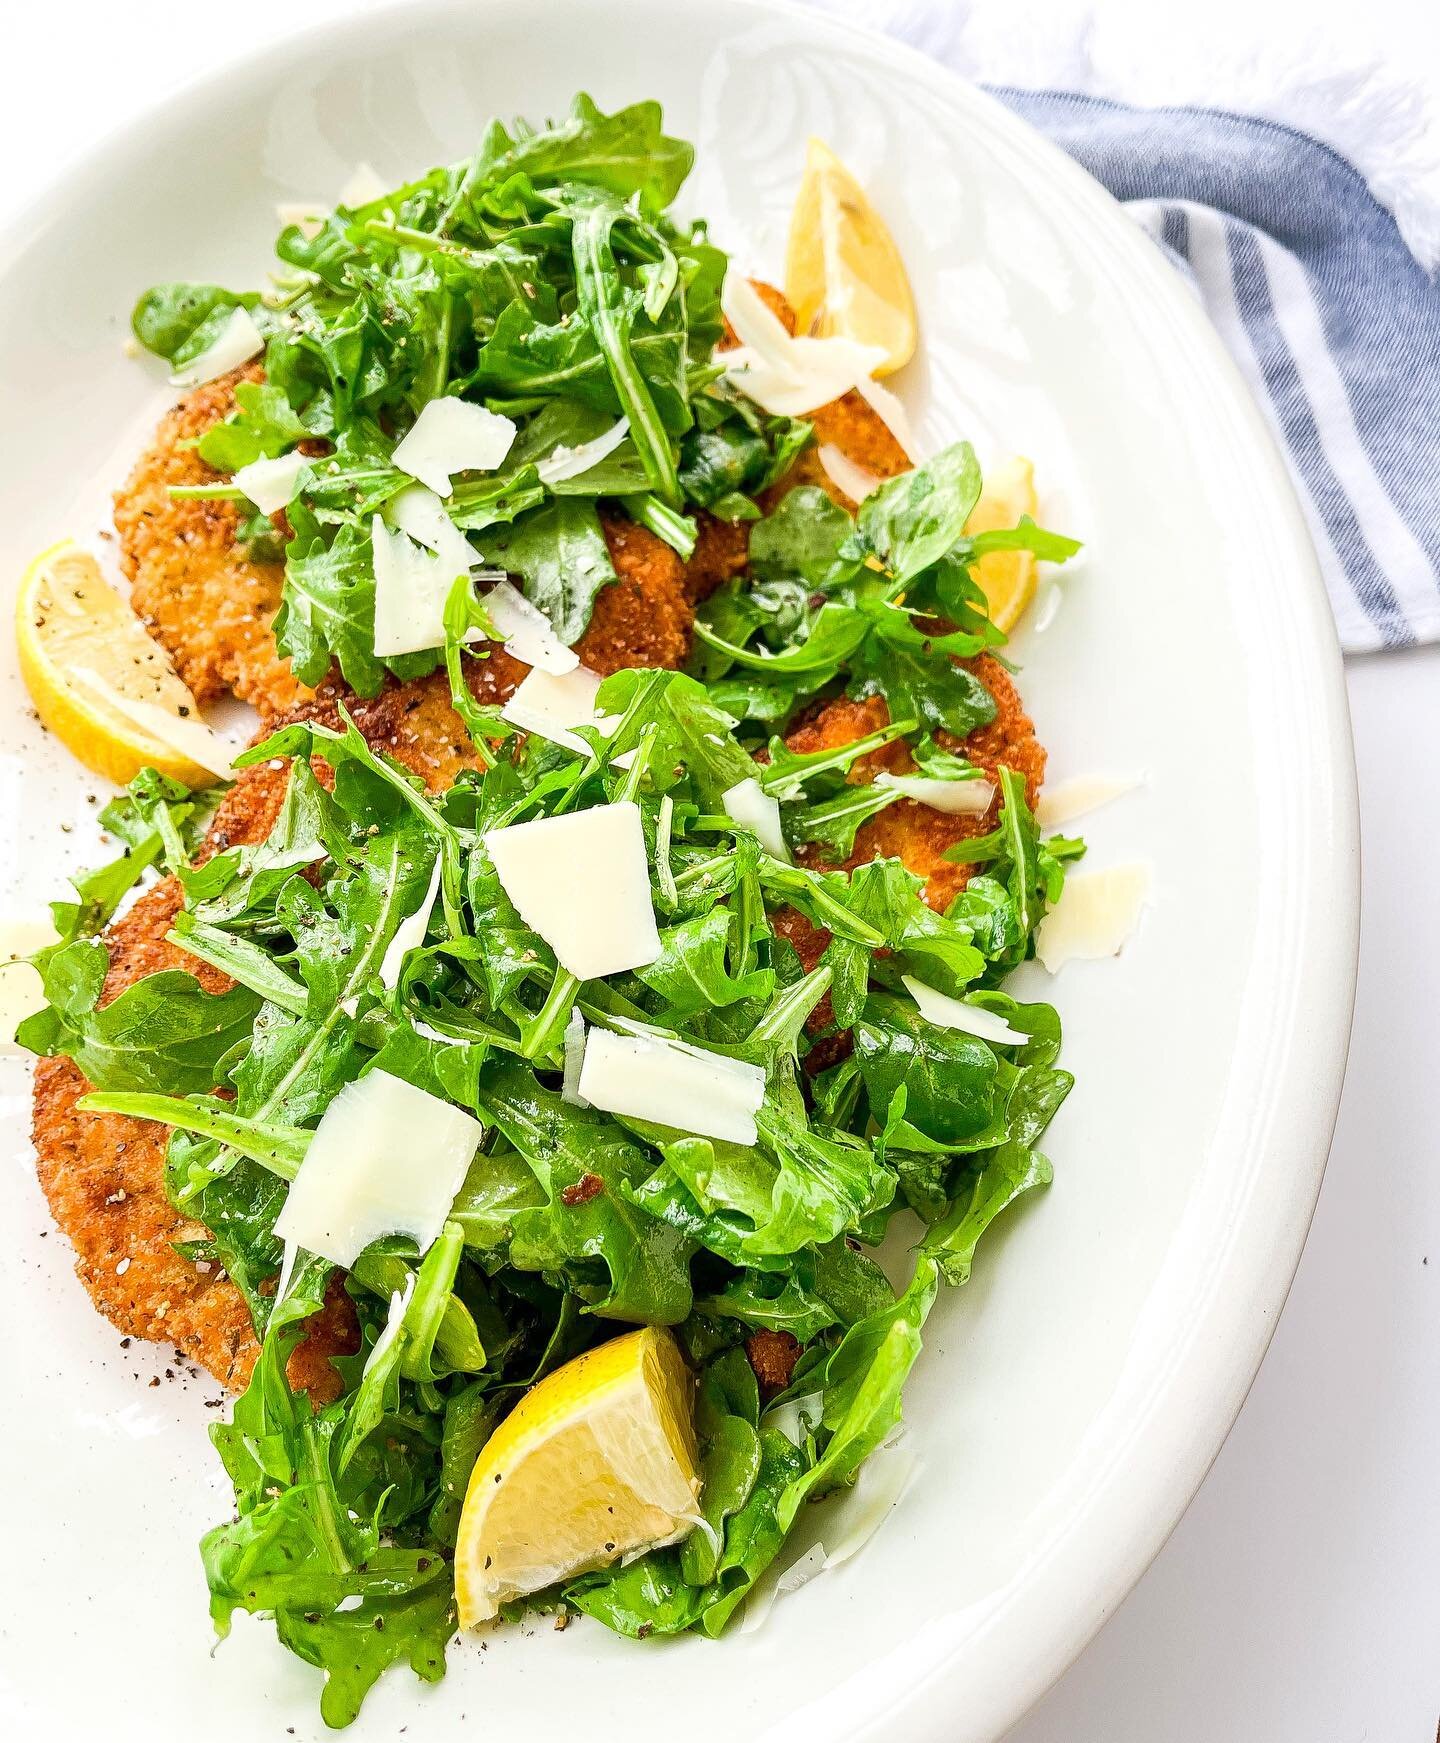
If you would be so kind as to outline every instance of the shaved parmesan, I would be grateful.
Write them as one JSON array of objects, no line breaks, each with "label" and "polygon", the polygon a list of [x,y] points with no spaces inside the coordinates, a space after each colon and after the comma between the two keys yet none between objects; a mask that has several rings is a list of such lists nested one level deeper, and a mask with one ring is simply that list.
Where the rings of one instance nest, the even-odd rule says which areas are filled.
[{"label": "shaved parmesan", "polygon": [[506,652],[526,664],[555,675],[573,672],[580,665],[579,657],[557,637],[548,617],[534,605],[509,580],[501,580],[485,594],[482,603],[492,622],[503,638]]},{"label": "shaved parmesan", "polygon": [[510,451],[517,430],[513,420],[451,395],[427,402],[410,430],[392,452],[393,465],[416,478],[442,497],[450,495],[452,474],[466,471],[493,471],[501,465]]},{"label": "shaved parmesan", "polygon": [[913,1478],[919,1460],[909,1445],[893,1442],[876,1450],[861,1466],[854,1488],[843,1492],[827,1511],[824,1527],[824,1539],[827,1549],[823,1565],[827,1571],[844,1563],[868,1542],[892,1511]]},{"label": "shaved parmesan", "polygon": [[232,759],[241,747],[225,739],[198,719],[182,718],[155,704],[126,695],[93,670],[79,666],[70,668],[69,675],[97,694],[106,704],[151,737],[172,748],[209,773],[220,778],[228,778],[232,772]]},{"label": "shaved parmesan", "polygon": [[994,788],[989,782],[981,779],[944,780],[911,775],[894,775],[885,770],[875,775],[875,784],[892,789],[935,810],[951,815],[964,816],[981,816],[989,809],[994,797]]},{"label": "shaved parmesan", "polygon": [[833,484],[850,500],[858,504],[866,499],[883,482],[878,476],[855,463],[837,445],[826,443],[819,446],[817,456],[823,469]]},{"label": "shaved parmesan", "polygon": [[773,415],[800,416],[834,400],[869,378],[874,368],[886,359],[883,349],[861,345],[847,338],[792,337],[750,282],[738,274],[727,274],[722,295],[722,308],[740,343],[737,348],[718,354],[731,384]]},{"label": "shaved parmesan", "polygon": [[561,966],[584,981],[651,964],[662,953],[649,886],[648,865],[639,807],[631,801],[620,802],[489,831],[482,838],[503,887],[527,924],[554,949]]},{"label": "shaved parmesan", "polygon": [[1032,620],[1032,626],[1035,633],[1042,633],[1051,627],[1063,602],[1063,591],[1059,584],[1051,577],[1045,577],[1042,582],[1043,592],[1038,606]]},{"label": "shaved parmesan", "polygon": [[590,747],[572,728],[596,726],[595,701],[601,681],[599,675],[578,664],[574,670],[558,676],[537,667],[530,671],[501,709],[502,718],[526,732],[531,732],[583,755],[588,755]]},{"label": "shaved parmesan", "polygon": [[1141,775],[1115,775],[1095,774],[1074,777],[1043,790],[1036,808],[1036,819],[1045,830],[1057,828],[1093,811],[1134,790],[1144,783]]},{"label": "shaved parmesan", "polygon": [[236,470],[231,480],[263,514],[271,514],[286,507],[296,494],[301,478],[310,472],[309,458],[297,451],[278,458],[257,460]]},{"label": "shaved parmesan", "polygon": [[436,555],[444,566],[451,581],[475,567],[479,558],[461,530],[455,526],[439,496],[422,484],[414,484],[401,491],[385,505],[383,512],[387,522]]},{"label": "shaved parmesan", "polygon": [[918,445],[902,402],[894,392],[868,376],[856,382],[855,389],[889,431],[907,458],[913,461],[918,451]]},{"label": "shaved parmesan", "polygon": [[590,1105],[580,1093],[579,1084],[586,1044],[586,1027],[579,1009],[573,1009],[563,1037],[563,1079],[561,1091],[562,1100],[577,1107],[586,1107]]},{"label": "shaved parmesan", "polygon": [[[375,593],[373,647],[377,656],[386,657],[434,649],[444,646],[444,608],[449,591],[456,578],[441,560],[419,546],[404,532],[387,528],[380,514],[372,516],[371,529]],[[466,641],[484,640],[482,632],[475,628],[466,632]]]},{"label": "shaved parmesan", "polygon": [[762,1625],[777,1599],[793,1594],[819,1574],[837,1568],[863,1548],[893,1510],[914,1476],[919,1461],[908,1445],[892,1443],[873,1452],[861,1466],[854,1486],[827,1501],[822,1512],[824,1536],[782,1570],[773,1565],[757,1582],[747,1600],[740,1633],[750,1633]]},{"label": "shaved parmesan", "polygon": [[823,1411],[823,1393],[813,1392],[772,1406],[766,1414],[763,1426],[776,1429],[798,1447],[803,1446],[806,1436],[821,1422]]},{"label": "shaved parmesan", "polygon": [[746,1145],[756,1143],[755,1117],[765,1094],[765,1072],[759,1067],[658,1036],[638,1034],[623,1035],[592,1027],[587,1040],[578,1090],[595,1107],[692,1133]]},{"label": "shaved parmesan", "polygon": [[381,983],[388,988],[397,987],[405,957],[413,950],[421,947],[424,943],[431,911],[439,889],[441,874],[441,861],[437,856],[428,888],[418,908],[400,922],[382,958],[378,972]]},{"label": "shaved parmesan", "polygon": [[423,1254],[439,1235],[483,1133],[480,1123],[462,1110],[386,1072],[377,1070],[343,1087],[322,1116],[275,1226],[277,1236],[348,1268],[366,1246],[387,1235],[409,1235]]},{"label": "shaved parmesan", "polygon": [[732,786],[722,794],[722,803],[727,815],[736,823],[753,831],[768,854],[787,863],[791,857],[782,830],[779,804],[775,798],[767,794],[757,778],[749,777]]},{"label": "shaved parmesan", "polygon": [[352,209],[369,204],[384,197],[392,188],[369,163],[362,161],[355,168],[339,192],[337,204]]},{"label": "shaved parmesan", "polygon": [[408,1307],[413,1297],[416,1280],[416,1272],[407,1270],[403,1288],[392,1292],[386,1322],[365,1362],[362,1374],[368,1374],[384,1359],[400,1334]]},{"label": "shaved parmesan", "polygon": [[170,376],[170,385],[182,388],[197,387],[228,373],[261,353],[265,346],[265,340],[247,308],[238,304],[231,311],[226,324],[211,344]]},{"label": "shaved parmesan", "polygon": [[793,338],[782,320],[770,307],[751,280],[738,273],[727,272],[722,288],[722,311],[734,332],[741,347],[753,352],[758,360],[783,372],[794,370],[789,349]]},{"label": "shaved parmesan", "polygon": [[901,975],[902,983],[911,995],[924,1018],[939,1027],[965,1032],[987,1041],[1003,1044],[1014,1044],[1028,1041],[1029,1034],[1014,1029],[1001,1017],[987,1009],[942,993],[909,975]]},{"label": "shaved parmesan", "polygon": [[787,1596],[798,1590],[824,1570],[827,1564],[823,1542],[813,1545],[785,1569],[776,1580],[775,1594],[777,1598]]},{"label": "shaved parmesan", "polygon": [[572,446],[559,445],[537,463],[536,469],[541,482],[549,485],[583,474],[609,455],[622,443],[629,431],[629,418],[622,417],[606,431],[588,441]]},{"label": "shaved parmesan", "polygon": [[1070,961],[1097,959],[1117,955],[1133,932],[1150,898],[1154,870],[1148,862],[1131,862],[1096,871],[1068,876],[1059,902],[1040,923],[1035,936],[1036,955],[1046,969],[1053,974]]}]

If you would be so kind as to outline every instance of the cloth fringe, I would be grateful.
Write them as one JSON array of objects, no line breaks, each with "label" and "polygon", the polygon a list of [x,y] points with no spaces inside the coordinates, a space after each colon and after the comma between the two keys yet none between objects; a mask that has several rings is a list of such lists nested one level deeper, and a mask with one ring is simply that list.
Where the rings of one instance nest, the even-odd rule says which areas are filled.
[{"label": "cloth fringe", "polygon": [[1295,15],[1238,4],[1206,7],[1189,18],[1167,0],[1108,0],[1103,9],[1066,0],[1052,6],[1027,7],[1005,0],[811,0],[817,9],[894,34],[976,83],[1030,90],[1070,91],[1145,107],[1195,106],[1261,117],[1301,132],[1339,152],[1364,178],[1375,198],[1392,213],[1409,248],[1428,274],[1440,269],[1440,124],[1429,115],[1422,88],[1355,34],[1343,41],[1319,38],[1311,25],[1303,42],[1294,35]]}]

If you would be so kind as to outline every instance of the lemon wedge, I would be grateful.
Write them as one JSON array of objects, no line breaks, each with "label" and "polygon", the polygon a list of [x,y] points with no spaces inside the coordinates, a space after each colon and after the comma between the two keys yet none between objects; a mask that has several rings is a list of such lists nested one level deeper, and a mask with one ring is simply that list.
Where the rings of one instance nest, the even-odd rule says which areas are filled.
[{"label": "lemon wedge", "polygon": [[795,313],[798,332],[845,337],[883,350],[887,356],[874,372],[877,376],[900,369],[914,353],[917,339],[916,311],[908,278],[893,237],[857,180],[824,142],[812,137],[808,143],[806,165],[791,218],[785,269],[785,294]]},{"label": "lemon wedge", "polygon": [[471,1474],[456,1543],[455,1577],[460,1623],[468,1627],[494,1618],[502,1602],[539,1590],[580,1572],[607,1565],[632,1552],[680,1540],[695,1522],[699,1483],[692,1415],[692,1379],[675,1341],[664,1329],[644,1328],[597,1346],[548,1375],[525,1396],[485,1444]]},{"label": "lemon wedge", "polygon": [[[994,551],[982,557],[974,567],[974,577],[986,595],[990,620],[1008,635],[1035,597],[1037,566],[1034,555],[1027,551]],[[1037,508],[1032,462],[1017,456],[987,472],[981,495],[967,522],[966,531],[971,534],[1015,527],[1024,515],[1035,516]]]},{"label": "lemon wedge", "polygon": [[94,557],[66,539],[36,556],[22,579],[17,604],[16,630],[21,674],[41,720],[88,768],[122,785],[147,765],[191,787],[205,786],[230,771],[230,748],[201,721],[194,697],[173,671],[163,650],[103,576]]}]

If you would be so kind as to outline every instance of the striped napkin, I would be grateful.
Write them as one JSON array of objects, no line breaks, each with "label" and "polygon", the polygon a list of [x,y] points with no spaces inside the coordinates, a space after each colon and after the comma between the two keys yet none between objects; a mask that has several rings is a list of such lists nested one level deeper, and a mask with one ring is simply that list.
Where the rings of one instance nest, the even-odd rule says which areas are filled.
[{"label": "striped napkin", "polygon": [[[1322,565],[1344,650],[1359,653],[1440,640],[1440,285],[1416,255],[1439,254],[1436,203],[1425,209],[1423,177],[1400,174],[1393,145],[1399,98],[1363,104],[1319,74],[1295,87],[1294,113],[1310,123],[1329,112],[1344,118],[1347,155],[1276,116],[1275,88],[1256,104],[1268,117],[1184,104],[1146,107],[1072,89],[1021,90],[1013,84],[991,84],[992,93],[1063,148],[1113,193],[1189,279],[1267,416],[1289,463]],[[845,0],[816,0],[822,9],[879,24],[973,77],[990,69],[954,30],[951,0],[874,1],[859,11]]]}]

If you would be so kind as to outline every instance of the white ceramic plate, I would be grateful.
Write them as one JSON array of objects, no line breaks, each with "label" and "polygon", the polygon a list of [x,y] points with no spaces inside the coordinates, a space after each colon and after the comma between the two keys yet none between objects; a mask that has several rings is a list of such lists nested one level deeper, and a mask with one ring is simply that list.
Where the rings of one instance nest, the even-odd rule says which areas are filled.
[{"label": "white ceramic plate", "polygon": [[[492,112],[558,113],[580,87],[608,106],[651,95],[700,150],[690,200],[745,266],[776,274],[806,134],[831,139],[874,191],[911,269],[924,329],[922,356],[898,382],[928,446],[955,435],[1035,456],[1048,520],[1088,541],[1050,629],[1021,639],[1022,687],[1052,755],[1052,774],[1144,768],[1148,786],[1092,820],[1094,863],[1142,855],[1156,863],[1156,905],[1119,961],[1067,968],[1054,986],[1078,1087],[1049,1134],[1056,1185],[988,1244],[973,1284],[938,1307],[907,1402],[923,1468],[885,1528],[851,1563],[780,1602],[759,1632],[637,1649],[593,1625],[531,1628],[458,1648],[438,1690],[396,1673],[372,1696],[355,1736],[457,1739],[476,1731],[723,1743],[771,1737],[993,1739],[1041,1693],[1125,1594],[1175,1523],[1237,1412],[1283,1304],[1318,1189],[1343,1067],[1355,963],[1357,854],[1352,768],[1336,646],[1316,569],[1284,473],[1256,412],[1180,281],[1104,193],[1020,122],[913,54],[801,13],[729,0],[680,7],[668,0],[452,0],[332,25],[187,93],[101,151],[29,220],[0,258],[2,562],[8,586],[39,546],[98,524],[99,508],[164,399],[157,371],[121,351],[130,299],[150,281],[183,276],[255,283],[265,268],[276,200],[333,196],[360,159],[395,177],[466,154]],[[12,1060],[3,1179],[4,1581],[0,1718],[26,1738],[177,1738],[200,1726],[212,1743],[319,1733],[313,1678],[259,1626],[242,1627],[212,1661],[195,1537],[226,1505],[205,1437],[211,1381],[164,1378],[166,1351],[129,1348],[92,1311],[44,1214],[25,1143],[24,1069]],[[93,844],[92,782],[45,742],[27,713],[5,635],[6,904],[37,906]]]}]

